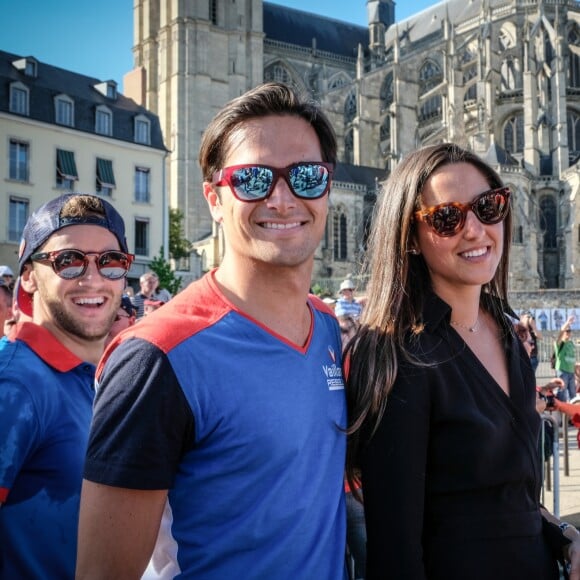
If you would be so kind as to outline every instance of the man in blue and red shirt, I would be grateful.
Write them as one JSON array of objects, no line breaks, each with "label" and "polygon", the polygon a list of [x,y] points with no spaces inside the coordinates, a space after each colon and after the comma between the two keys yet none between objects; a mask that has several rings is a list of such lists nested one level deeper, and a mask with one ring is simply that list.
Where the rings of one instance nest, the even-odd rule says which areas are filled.
[{"label": "man in blue and red shirt", "polygon": [[325,230],[332,170],[336,157],[336,141],[329,121],[313,104],[303,102],[285,85],[273,83],[258,87],[226,105],[205,130],[200,153],[205,195],[212,217],[222,226],[225,252],[221,265],[115,339],[107,350],[97,373],[98,387],[83,486],[79,532],[78,578],[190,578],[209,580],[253,578],[340,580],[345,572],[345,512],[343,482],[346,416],[339,327],[333,314],[323,302],[308,294],[316,249]]},{"label": "man in blue and red shirt", "polygon": [[68,194],[48,202],[30,217],[24,229],[20,250],[17,302],[23,318],[0,343],[0,552],[0,579],[44,578],[73,579],[75,570],[78,518],[82,472],[93,403],[95,369],[117,311],[132,256],[127,253],[123,219],[108,202],[92,195]]}]

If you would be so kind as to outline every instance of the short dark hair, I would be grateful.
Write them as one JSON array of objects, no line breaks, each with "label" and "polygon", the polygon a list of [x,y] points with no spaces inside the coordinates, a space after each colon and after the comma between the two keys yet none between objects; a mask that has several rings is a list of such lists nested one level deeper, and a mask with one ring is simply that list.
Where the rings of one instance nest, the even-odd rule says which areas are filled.
[{"label": "short dark hair", "polygon": [[213,174],[222,168],[233,132],[245,122],[252,119],[276,115],[287,115],[301,118],[311,125],[318,137],[323,161],[334,164],[337,160],[337,143],[334,130],[329,120],[316,103],[310,99],[303,98],[295,89],[282,83],[270,82],[258,86],[226,104],[208,125],[202,137],[199,159],[204,181],[211,181]]}]

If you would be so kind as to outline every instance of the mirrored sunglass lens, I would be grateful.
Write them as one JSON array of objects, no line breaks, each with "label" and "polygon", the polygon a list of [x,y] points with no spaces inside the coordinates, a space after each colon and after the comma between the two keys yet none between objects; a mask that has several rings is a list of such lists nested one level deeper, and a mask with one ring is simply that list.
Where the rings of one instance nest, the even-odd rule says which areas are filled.
[{"label": "mirrored sunglass lens", "polygon": [[231,176],[231,184],[235,191],[237,196],[241,199],[251,201],[265,198],[273,181],[273,175],[271,170],[267,168],[258,166],[239,168],[233,172]]},{"label": "mirrored sunglass lens", "polygon": [[98,265],[99,271],[102,276],[109,279],[118,279],[124,277],[126,274],[129,266],[127,256],[124,254],[117,252],[106,252],[101,254],[99,258]]},{"label": "mirrored sunglass lens", "polygon": [[453,235],[461,226],[463,218],[462,210],[452,205],[439,208],[431,215],[431,224],[434,230],[439,234],[445,236]]},{"label": "mirrored sunglass lens", "polygon": [[300,164],[291,168],[289,174],[290,182],[297,196],[308,198],[316,198],[322,196],[326,189],[328,184],[329,176],[328,170],[325,166],[317,164]]},{"label": "mirrored sunglass lens", "polygon": [[507,201],[504,194],[495,192],[491,192],[480,197],[476,202],[474,209],[474,211],[482,223],[492,224],[502,219],[507,206]]},{"label": "mirrored sunglass lens", "polygon": [[58,273],[62,278],[69,279],[75,278],[83,274],[86,265],[85,256],[79,252],[73,251],[63,251],[55,257],[54,264]]}]

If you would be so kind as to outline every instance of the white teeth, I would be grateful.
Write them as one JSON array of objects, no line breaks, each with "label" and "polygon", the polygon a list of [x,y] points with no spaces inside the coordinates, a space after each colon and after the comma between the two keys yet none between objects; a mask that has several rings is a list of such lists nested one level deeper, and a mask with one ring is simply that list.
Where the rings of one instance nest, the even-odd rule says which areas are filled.
[{"label": "white teeth", "polygon": [[262,224],[262,226],[268,229],[290,229],[296,227],[297,227],[301,224],[298,222],[284,224],[267,222]]},{"label": "white teeth", "polygon": [[463,256],[467,258],[478,257],[484,255],[487,251],[486,247],[481,249],[465,252],[464,251]]},{"label": "white teeth", "polygon": [[75,299],[75,303],[78,304],[92,304],[96,305],[103,304],[105,300],[101,297],[96,297],[94,298],[81,298]]}]

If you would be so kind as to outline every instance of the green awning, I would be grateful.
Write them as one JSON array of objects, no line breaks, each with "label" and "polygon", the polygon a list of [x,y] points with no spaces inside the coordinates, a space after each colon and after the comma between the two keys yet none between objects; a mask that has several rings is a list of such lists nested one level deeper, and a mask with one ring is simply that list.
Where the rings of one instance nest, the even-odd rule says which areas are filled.
[{"label": "green awning", "polygon": [[113,170],[112,161],[103,159],[97,158],[97,180],[102,187],[115,188],[116,185]]},{"label": "green awning", "polygon": [[57,170],[60,175],[63,179],[74,180],[78,180],[78,174],[75,161],[73,152],[57,149]]}]

